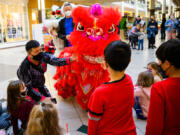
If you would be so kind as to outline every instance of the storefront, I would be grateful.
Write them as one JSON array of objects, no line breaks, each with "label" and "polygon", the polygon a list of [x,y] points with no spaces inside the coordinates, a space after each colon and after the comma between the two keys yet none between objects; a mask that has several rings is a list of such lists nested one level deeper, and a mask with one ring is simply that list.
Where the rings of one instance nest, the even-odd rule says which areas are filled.
[{"label": "storefront", "polygon": [[14,45],[24,41],[27,41],[29,38],[29,34],[28,19],[27,0],[1,0],[0,3],[0,47],[3,46],[9,46],[12,44]]}]

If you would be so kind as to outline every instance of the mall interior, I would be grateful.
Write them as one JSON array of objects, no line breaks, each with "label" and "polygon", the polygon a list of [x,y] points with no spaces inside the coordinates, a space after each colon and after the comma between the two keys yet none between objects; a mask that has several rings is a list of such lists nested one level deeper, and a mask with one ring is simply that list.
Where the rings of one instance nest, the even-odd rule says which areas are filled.
[{"label": "mall interior", "polygon": [[24,44],[28,40],[33,38],[33,25],[43,23],[44,21],[52,18],[51,11],[51,7],[54,5],[62,6],[64,2],[70,2],[76,5],[81,4],[79,5],[90,6],[95,3],[99,3],[103,6],[109,6],[118,7],[119,11],[121,12],[122,16],[126,15],[128,22],[127,27],[131,28],[135,17],[140,16],[145,20],[148,20],[151,14],[155,14],[157,20],[160,25],[163,16],[169,17],[170,13],[174,13],[177,18],[180,14],[180,0],[88,0],[90,1],[84,0],[0,0],[0,11],[1,9],[0,16],[0,47],[9,47]]},{"label": "mall interior", "polygon": [[[19,80],[17,72],[24,60],[28,60],[28,62],[34,66],[31,67],[32,77],[37,77],[34,82],[38,81],[45,80],[45,85],[43,84],[49,91],[53,99],[57,99],[57,104],[53,104],[56,108],[59,118],[58,124],[63,133],[65,133],[60,135],[87,135],[88,124],[88,120],[92,120],[96,121],[100,117],[89,117],[87,109],[82,108],[77,100],[77,94],[91,96],[90,92],[94,92],[95,89],[91,87],[90,80],[92,83],[107,79],[107,75],[108,64],[102,62],[104,55],[95,54],[93,53],[100,50],[104,52],[104,48],[101,48],[103,43],[95,44],[93,51],[90,50],[95,40],[89,40],[91,36],[87,35],[83,30],[81,35],[83,38],[78,38],[77,42],[74,41],[78,47],[77,46],[75,54],[72,50],[64,49],[64,41],[58,37],[57,33],[59,21],[65,17],[65,14],[59,14],[63,12],[63,6],[66,2],[71,3],[73,9],[78,6],[87,7],[93,7],[94,3],[99,3],[104,9],[107,7],[111,7],[121,14],[122,17],[120,23],[118,19],[120,26],[120,34],[113,29],[114,24],[108,29],[106,35],[111,34],[110,30],[114,30],[114,33],[120,41],[124,41],[129,48],[131,55],[130,62],[123,77],[116,82],[121,82],[126,76],[126,74],[131,77],[132,81],[131,82],[132,93],[133,93],[137,85],[140,73],[145,72],[150,74],[152,79],[154,75],[153,68],[149,69],[149,63],[154,63],[161,82],[168,77],[162,68],[167,62],[162,64],[156,56],[156,52],[159,47],[168,40],[168,31],[163,30],[167,37],[162,38],[161,28],[162,22],[162,18],[166,18],[167,22],[169,20],[179,18],[178,27],[179,32],[174,31],[175,38],[180,38],[180,0],[0,0],[0,130],[0,135],[6,135],[1,133],[3,131],[13,133],[13,128],[11,122],[6,129],[1,129],[1,117],[3,113],[1,113],[2,107],[6,108],[8,100],[8,85],[15,80]],[[180,86],[180,78],[177,78],[177,88],[178,94],[173,96],[172,100],[173,102],[175,112],[173,115],[173,109],[170,108],[167,114],[171,113],[174,119],[166,119],[165,124],[170,125],[175,121],[175,127],[167,128],[163,128],[172,131],[178,131],[177,134],[166,133],[169,135],[180,135],[180,102],[179,98]],[[133,48],[127,34],[133,27],[137,29],[134,24],[135,20],[138,16],[142,19],[146,26],[142,26],[144,33],[144,49],[138,49],[138,44],[136,40],[136,48]],[[139,118],[134,107],[132,102],[130,110],[131,114],[126,112],[122,114],[130,114],[134,122],[134,127],[137,135],[145,135],[147,131],[146,126],[148,122],[147,117],[144,120]],[[41,58],[41,61],[35,60],[33,56],[38,56],[43,51],[52,54],[50,60],[54,59],[57,63],[57,57],[67,57],[67,65],[62,67],[50,65],[51,61],[47,66]],[[148,38],[147,30],[149,22],[154,20],[150,17],[153,15],[157,23],[157,34],[154,38],[154,45],[151,49],[149,46],[151,39]],[[42,46],[38,45],[33,48],[39,49],[37,54],[31,54],[31,51],[27,51],[25,47],[30,40],[37,40]],[[102,42],[106,41],[105,30],[100,27],[96,32],[96,16],[94,15],[93,22],[87,30],[92,30],[92,36],[93,34],[102,30],[104,35],[100,38],[98,40],[103,38]],[[59,87],[67,81],[70,87],[70,92],[65,88]],[[165,100],[159,94],[166,95],[162,92],[156,91],[156,97]],[[63,91],[71,93],[70,97],[66,98],[63,97]],[[76,57],[75,66],[71,66],[71,61],[73,56]],[[76,52],[84,50],[83,49],[88,51],[81,52],[77,61]],[[50,41],[53,41],[54,52],[49,51],[53,42]],[[124,120],[122,125],[128,126],[129,123]],[[88,39],[88,44],[86,42],[79,43],[79,41],[85,41],[84,37]],[[170,65],[166,70],[170,71],[174,65]],[[90,101],[86,99],[81,98],[86,104]],[[162,109],[162,107],[157,107],[153,110],[158,113],[157,109]],[[44,48],[43,44],[49,47],[47,52]],[[100,77],[96,74],[105,74],[106,76]],[[150,95],[145,95],[150,103]],[[126,29],[123,27],[126,19]],[[151,133],[146,135],[161,135]],[[59,80],[58,87],[54,86]],[[175,62],[179,63],[179,60],[175,58]],[[43,74],[44,78],[37,78]],[[132,101],[136,101],[136,98],[132,97]],[[111,115],[117,114],[115,110]],[[176,53],[180,50],[173,49]],[[42,105],[40,100],[37,105]],[[116,121],[111,121],[116,126]],[[155,81],[154,80],[150,87],[153,86]],[[159,123],[155,118],[155,124]],[[159,131],[159,125],[155,127]],[[93,68],[89,71],[88,66]],[[166,84],[161,86],[165,89]],[[79,45],[82,45],[82,50],[80,49]],[[23,90],[28,91],[25,86]],[[171,92],[171,88],[167,87],[169,91]],[[106,84],[113,84],[113,81]],[[165,101],[162,104],[166,107]],[[124,106],[125,102],[121,106],[126,109]],[[24,74],[29,74],[29,72],[24,72]],[[93,81],[92,80],[97,77],[97,80]],[[78,24],[75,31],[79,28]],[[127,95],[125,90],[123,94]],[[121,60],[119,56],[117,60]],[[76,87],[78,91],[74,91]],[[177,73],[180,73],[180,68]],[[46,134],[39,134],[42,135],[48,135]],[[91,47],[85,47],[89,45]],[[177,103],[175,99],[179,101]],[[120,113],[118,112],[118,118]],[[21,122],[17,124],[21,125]],[[32,62],[34,59],[35,63]],[[108,95],[111,99],[113,98]],[[9,123],[10,119],[7,120]],[[91,15],[89,11],[89,16]],[[70,85],[72,80],[72,85]],[[38,129],[35,125],[34,127]],[[6,134],[10,135],[14,134]]]}]

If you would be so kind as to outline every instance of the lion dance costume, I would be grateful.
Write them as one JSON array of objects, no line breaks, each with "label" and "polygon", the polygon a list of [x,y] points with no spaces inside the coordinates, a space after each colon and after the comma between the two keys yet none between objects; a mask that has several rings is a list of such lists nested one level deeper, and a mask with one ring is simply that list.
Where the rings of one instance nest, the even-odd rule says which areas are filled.
[{"label": "lion dance costume", "polygon": [[54,78],[57,82],[55,83],[55,87],[58,92],[58,94],[64,98],[71,96],[76,96],[76,101],[80,104],[82,108],[87,109],[88,101],[94,89],[104,82],[109,80],[109,76],[106,70],[102,69],[103,56],[104,50],[108,44],[115,40],[119,40],[119,36],[117,33],[118,29],[117,26],[120,20],[120,14],[118,10],[111,8],[101,8],[100,4],[95,4],[90,8],[82,7],[78,7],[74,9],[72,14],[73,16],[73,20],[75,24],[74,32],[71,33],[69,41],[72,43],[72,47],[64,49],[59,56],[60,58],[65,57],[69,57],[76,53],[78,60],[68,65],[62,67],[58,67]]}]

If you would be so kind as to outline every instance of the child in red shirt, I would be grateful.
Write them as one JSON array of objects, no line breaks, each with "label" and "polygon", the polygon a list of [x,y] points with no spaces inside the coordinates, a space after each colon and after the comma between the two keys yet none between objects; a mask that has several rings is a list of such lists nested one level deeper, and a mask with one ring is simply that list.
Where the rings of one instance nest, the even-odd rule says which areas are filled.
[{"label": "child in red shirt", "polygon": [[150,104],[147,123],[146,131],[146,135],[180,135],[180,96],[179,98],[180,92],[180,40],[177,40],[173,39],[175,40],[170,40],[164,43],[157,49],[156,54],[157,57],[159,61],[159,63],[161,67],[165,72],[168,77],[167,79],[160,82],[155,83],[152,87],[151,91]]},{"label": "child in red shirt", "polygon": [[118,135],[122,134],[131,135],[136,135],[136,131],[132,113],[133,104],[134,102],[133,84],[131,79],[130,76],[124,73],[130,61],[131,53],[130,47],[125,43],[121,41],[114,41],[108,45],[104,52],[105,59],[105,63],[104,65],[108,71],[110,76],[110,82],[105,83],[100,86],[96,88],[94,92],[90,98],[88,106],[88,135]]}]

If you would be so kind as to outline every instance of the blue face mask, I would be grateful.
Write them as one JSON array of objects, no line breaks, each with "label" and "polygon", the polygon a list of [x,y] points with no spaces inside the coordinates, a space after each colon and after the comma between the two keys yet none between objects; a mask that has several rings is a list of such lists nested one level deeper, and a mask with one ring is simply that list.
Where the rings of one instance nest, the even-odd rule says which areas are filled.
[{"label": "blue face mask", "polygon": [[147,69],[147,73],[148,72],[152,73],[152,70]]}]

